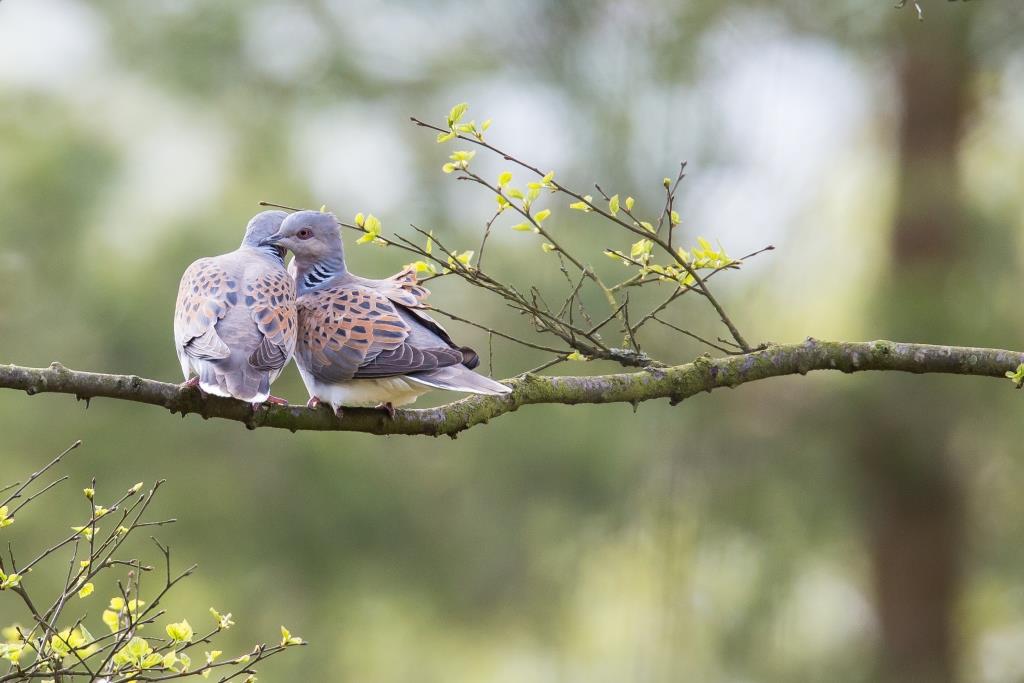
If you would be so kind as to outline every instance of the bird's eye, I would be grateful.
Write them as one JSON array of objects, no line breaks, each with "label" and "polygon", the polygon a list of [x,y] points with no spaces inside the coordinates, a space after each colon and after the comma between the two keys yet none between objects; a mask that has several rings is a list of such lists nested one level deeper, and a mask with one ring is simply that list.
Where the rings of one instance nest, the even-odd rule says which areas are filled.
[{"label": "bird's eye", "polygon": [[299,239],[304,240],[309,239],[312,235],[312,231],[308,228],[302,228],[295,234]]}]

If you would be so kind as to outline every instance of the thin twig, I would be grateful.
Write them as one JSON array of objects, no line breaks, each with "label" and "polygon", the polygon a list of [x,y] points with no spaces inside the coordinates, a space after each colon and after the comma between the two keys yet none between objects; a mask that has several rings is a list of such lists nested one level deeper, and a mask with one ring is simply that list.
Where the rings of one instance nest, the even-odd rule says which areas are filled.
[{"label": "thin twig", "polygon": [[691,338],[719,351],[728,354],[732,354],[735,352],[730,349],[714,343],[694,333],[679,327],[655,316],[651,318],[653,320]]},{"label": "thin twig", "polygon": [[[721,321],[728,329],[740,347],[747,351],[752,349],[731,319],[697,272],[666,240],[638,225],[633,225],[619,218],[583,195],[553,181],[552,184],[555,189],[584,203],[590,210],[638,235],[651,240],[673,257],[676,261],[694,280],[697,287],[717,312]],[[483,140],[457,133],[456,138],[487,149],[541,177],[545,175],[540,169],[525,162]],[[447,134],[448,130],[424,122],[414,117],[410,117],[411,121],[419,126]],[[481,184],[490,187],[489,183],[480,179]],[[608,294],[614,301],[614,295],[606,288]],[[512,203],[512,207],[522,212]]]},{"label": "thin twig", "polygon": [[29,485],[50,469],[55,466],[67,455],[82,444],[81,440],[77,440],[71,445],[40,469],[30,475],[28,479],[16,489],[16,491],[0,504],[0,506],[7,505],[21,495]]},{"label": "thin twig", "polygon": [[552,353],[565,354],[571,353],[571,350],[563,350],[527,341],[509,334],[498,331],[486,326],[467,319],[442,309],[431,306],[428,310],[438,313],[456,321],[471,325],[488,333],[536,350],[552,352]]}]

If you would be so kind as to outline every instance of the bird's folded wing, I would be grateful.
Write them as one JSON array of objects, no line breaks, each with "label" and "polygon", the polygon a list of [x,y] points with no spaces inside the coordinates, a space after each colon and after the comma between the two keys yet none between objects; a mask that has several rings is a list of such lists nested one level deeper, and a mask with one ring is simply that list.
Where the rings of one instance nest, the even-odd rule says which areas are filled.
[{"label": "bird's folded wing", "polygon": [[430,294],[429,290],[418,284],[415,270],[411,267],[406,267],[401,271],[387,279],[370,281],[380,291],[391,300],[409,308],[417,308],[425,305],[425,300]]},{"label": "bird's folded wing", "polygon": [[295,285],[293,279],[282,269],[273,269],[253,278],[245,287],[244,301],[262,337],[259,344],[249,357],[249,363],[254,367],[265,370],[279,370],[290,360],[295,348],[297,333],[297,316],[295,306]]},{"label": "bird's folded wing", "polygon": [[358,286],[351,287],[340,286],[316,291],[299,297],[297,304],[299,311],[299,340],[297,353],[302,364],[320,381],[334,382],[362,378],[375,378],[407,374],[456,364],[462,362],[462,354],[459,350],[447,347],[441,339],[429,347],[412,343],[410,337],[412,330],[389,297],[373,288]]},{"label": "bird's folded wing", "polygon": [[376,288],[391,300],[413,315],[417,320],[443,340],[450,348],[459,350],[463,356],[462,363],[470,368],[475,368],[479,362],[478,354],[471,348],[458,346],[451,337],[445,328],[426,312],[430,306],[424,302],[430,293],[428,289],[418,284],[415,269],[408,267],[395,275],[385,280],[374,281]]},{"label": "bird's folded wing", "polygon": [[238,280],[225,271],[214,258],[196,260],[185,272],[179,286],[174,319],[175,343],[192,357],[209,360],[224,358],[230,356],[230,350],[217,334],[214,326],[238,300]]}]

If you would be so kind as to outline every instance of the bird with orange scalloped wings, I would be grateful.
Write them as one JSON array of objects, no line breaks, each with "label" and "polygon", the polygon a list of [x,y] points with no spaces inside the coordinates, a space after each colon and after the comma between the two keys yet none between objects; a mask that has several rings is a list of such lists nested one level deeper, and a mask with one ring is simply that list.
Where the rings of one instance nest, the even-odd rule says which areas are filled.
[{"label": "bird with orange scalloped wings", "polygon": [[180,282],[174,317],[174,339],[186,386],[198,386],[202,392],[245,400],[257,407],[265,402],[288,403],[270,394],[270,387],[293,355],[297,333],[294,281],[284,268],[282,248],[261,243],[278,230],[287,214],[281,211],[264,211],[249,221],[241,246],[234,251],[214,257],[201,258],[190,265]]},{"label": "bird with orange scalloped wings", "polygon": [[382,280],[365,279],[348,272],[338,224],[333,214],[302,210],[286,217],[277,232],[260,242],[265,246],[284,247],[293,252],[297,295],[298,329],[295,358],[310,398],[310,408],[326,401],[340,416],[342,407],[380,407],[394,415],[394,407],[408,404],[432,389],[492,395],[510,393],[510,388],[473,371],[480,359],[470,348],[457,346],[445,330],[423,310],[428,291],[418,284],[411,269]]}]

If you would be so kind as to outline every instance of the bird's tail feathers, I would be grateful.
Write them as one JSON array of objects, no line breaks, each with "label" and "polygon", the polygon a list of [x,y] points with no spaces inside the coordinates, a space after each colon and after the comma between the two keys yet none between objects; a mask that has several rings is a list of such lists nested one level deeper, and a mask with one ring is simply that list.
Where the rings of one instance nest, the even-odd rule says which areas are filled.
[{"label": "bird's tail feathers", "polygon": [[201,390],[209,394],[225,397],[230,397],[255,403],[262,403],[268,399],[271,379],[266,371],[255,369],[242,370],[220,367],[213,362],[201,361],[198,365]]},{"label": "bird's tail feathers", "polygon": [[512,389],[502,384],[468,369],[462,365],[454,365],[429,371],[407,375],[407,379],[435,388],[468,393],[491,395],[497,395],[510,393]]}]

